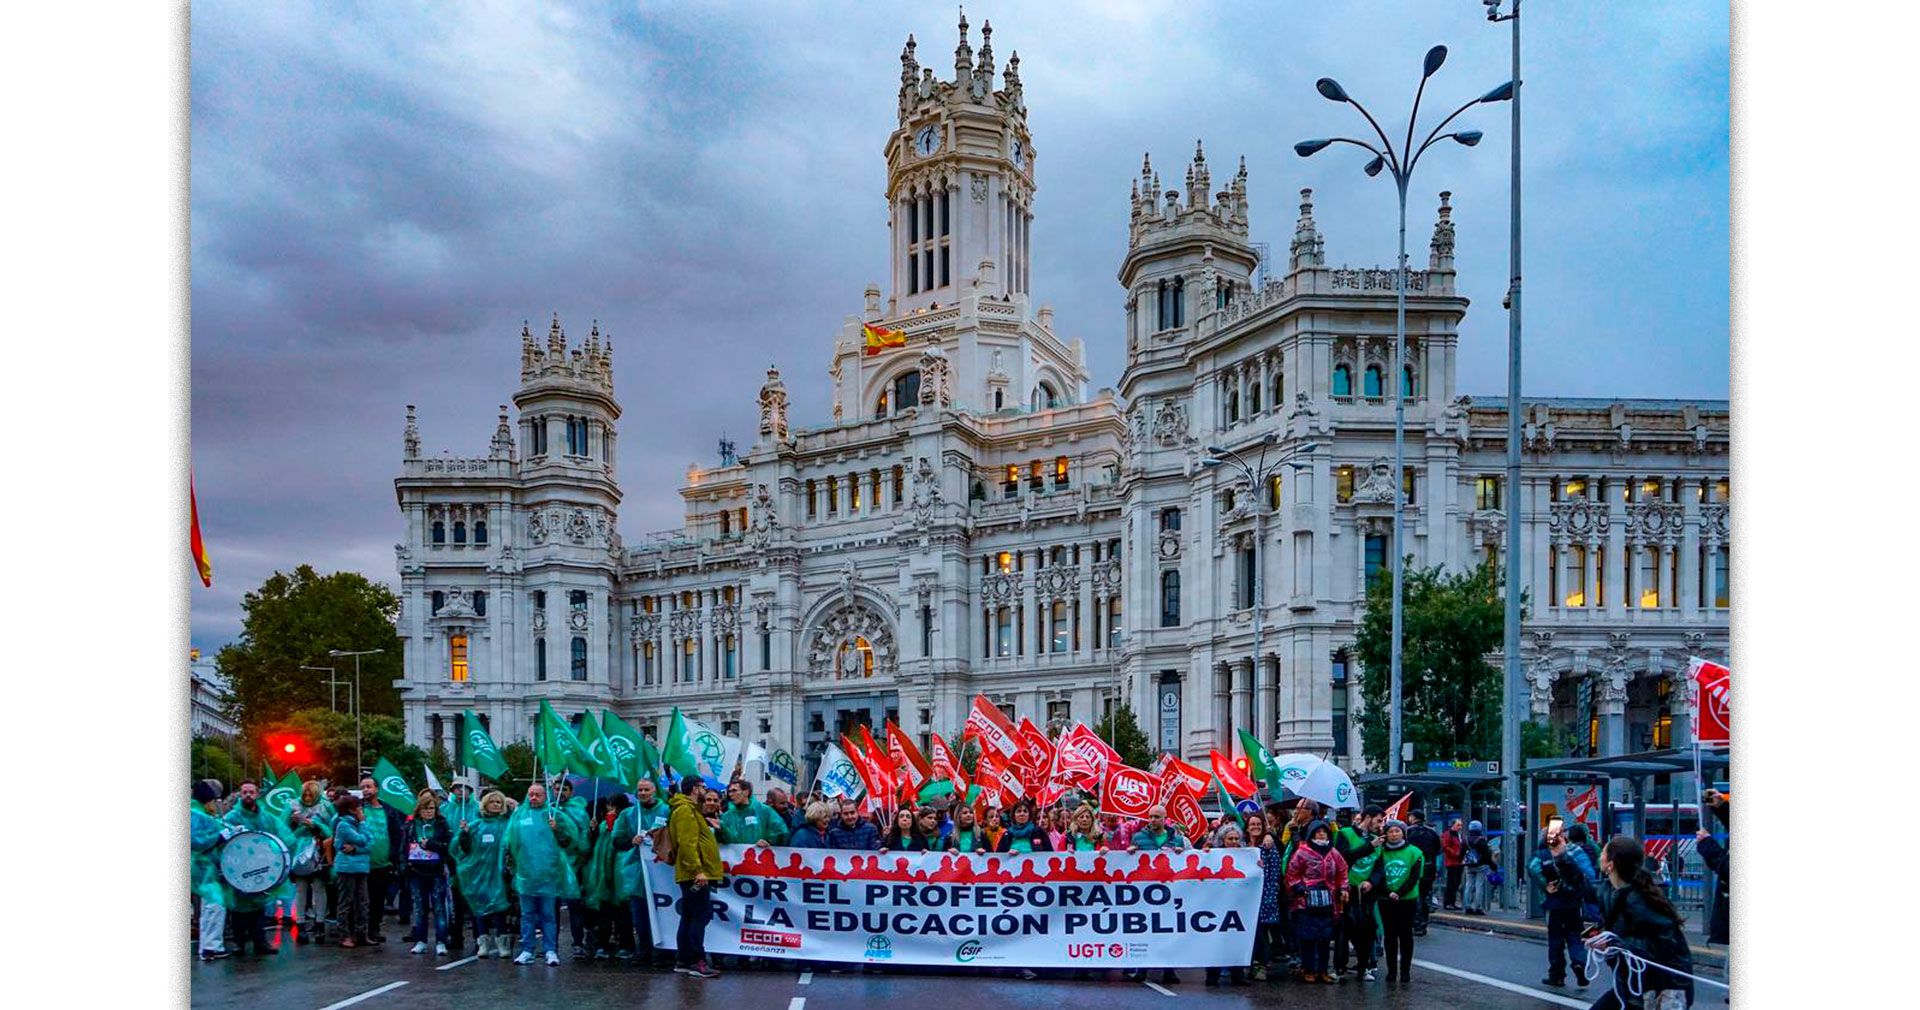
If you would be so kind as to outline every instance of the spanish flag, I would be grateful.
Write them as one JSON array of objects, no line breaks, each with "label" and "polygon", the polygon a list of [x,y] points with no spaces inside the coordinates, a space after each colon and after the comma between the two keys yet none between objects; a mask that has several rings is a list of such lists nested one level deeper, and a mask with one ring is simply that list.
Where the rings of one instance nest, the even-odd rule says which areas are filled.
[{"label": "spanish flag", "polygon": [[885,348],[905,346],[907,341],[904,331],[887,329],[868,323],[863,323],[864,347],[864,356],[875,356]]},{"label": "spanish flag", "polygon": [[204,586],[211,588],[212,568],[204,543],[197,512],[197,503],[192,480],[190,475],[190,516],[191,520],[190,539],[190,550],[198,572]]}]

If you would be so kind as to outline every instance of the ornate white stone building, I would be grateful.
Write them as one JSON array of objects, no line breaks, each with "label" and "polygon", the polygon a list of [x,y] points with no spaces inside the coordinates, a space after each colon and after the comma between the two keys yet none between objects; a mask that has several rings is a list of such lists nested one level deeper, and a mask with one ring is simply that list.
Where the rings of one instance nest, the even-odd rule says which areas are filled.
[{"label": "ornate white stone building", "polygon": [[[1366,580],[1390,558],[1393,271],[1331,265],[1305,189],[1287,258],[1258,267],[1244,161],[1217,192],[1198,145],[1180,187],[1165,189],[1150,162],[1132,183],[1129,242],[1119,265],[1127,364],[1116,388],[1091,393],[1083,344],[1059,337],[1051,310],[1028,290],[1039,153],[1028,131],[1017,53],[998,71],[987,27],[975,54],[963,19],[951,77],[919,64],[911,36],[903,52],[897,126],[887,145],[891,288],[872,287],[826,348],[834,416],[816,428],[793,423],[780,370],[770,366],[759,398],[758,440],[735,461],[687,471],[684,525],[629,545],[619,535],[613,345],[597,331],[572,341],[555,319],[542,341],[523,328],[521,381],[483,457],[424,456],[411,406],[398,493],[406,726],[416,744],[452,743],[460,710],[480,712],[502,743],[527,738],[540,699],[567,715],[608,707],[657,733],[674,705],[738,735],[811,753],[854,722],[894,719],[909,733],[956,729],[976,692],[1039,724],[1097,720],[1115,704],[1130,704],[1154,743],[1191,757],[1234,746],[1232,727],[1251,726],[1276,749],[1326,752],[1358,765],[1359,672],[1348,663]],[[1534,708],[1604,754],[1668,743],[1688,654],[1724,657],[1728,646],[1727,402],[1528,398],[1523,487],[1503,487],[1507,403],[1455,390],[1458,327],[1469,305],[1455,291],[1453,227],[1443,192],[1425,266],[1408,274],[1406,541],[1417,565],[1473,566],[1500,549],[1508,501],[1524,499],[1524,578],[1534,604],[1525,637]],[[1256,456],[1265,439],[1269,458],[1297,453],[1268,487],[1200,462],[1214,445]],[[866,354],[863,323],[905,331],[906,346]],[[1262,573],[1259,655],[1255,656],[1254,567]]]}]

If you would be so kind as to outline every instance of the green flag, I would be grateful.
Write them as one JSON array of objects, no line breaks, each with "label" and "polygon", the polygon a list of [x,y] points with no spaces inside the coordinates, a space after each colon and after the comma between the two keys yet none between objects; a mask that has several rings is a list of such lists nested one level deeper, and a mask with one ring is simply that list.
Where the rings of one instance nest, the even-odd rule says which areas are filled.
[{"label": "green flag", "polygon": [[1280,785],[1278,771],[1271,754],[1256,737],[1244,729],[1239,729],[1238,734],[1242,749],[1248,760],[1254,778],[1266,784],[1271,797],[1277,798],[1280,794]]},{"label": "green flag", "polygon": [[619,775],[624,782],[632,784],[649,777],[643,761],[644,736],[610,710],[605,710],[602,717],[603,730],[608,750],[619,768]]},{"label": "green flag", "polygon": [[918,792],[918,800],[922,803],[926,803],[938,798],[950,795],[955,791],[954,783],[947,779],[932,780],[920,788]]},{"label": "green flag", "polygon": [[284,819],[289,815],[294,804],[299,798],[303,785],[302,781],[296,772],[289,770],[281,780],[265,791],[260,800],[261,806],[277,817]]},{"label": "green flag", "polygon": [[660,750],[656,747],[651,738],[643,734],[640,736],[638,758],[640,777],[657,781],[664,776],[664,766]]},{"label": "green flag", "polygon": [[683,776],[703,776],[724,783],[730,774],[725,739],[710,726],[696,719],[689,719],[676,707],[673,714],[666,746],[661,750],[664,762]]},{"label": "green flag", "polygon": [[469,709],[463,712],[463,731],[460,754],[461,763],[492,779],[502,779],[508,772],[508,764],[476,715]]},{"label": "green flag", "polygon": [[583,717],[578,737],[590,770],[581,772],[593,777],[618,778],[623,776],[622,764],[615,760],[599,722],[589,711]]},{"label": "green flag", "polygon": [[266,785],[270,788],[276,783],[280,777],[273,770],[270,763],[263,758],[263,776],[261,780],[261,784]]},{"label": "green flag", "polygon": [[582,775],[595,774],[594,766],[580,738],[576,735],[567,721],[558,716],[547,701],[542,699],[537,720],[540,757],[550,777],[566,769]]},{"label": "green flag", "polygon": [[399,771],[386,757],[382,756],[377,761],[372,775],[377,785],[379,800],[385,805],[395,809],[406,815],[411,815],[415,807],[415,796]]},{"label": "green flag", "polygon": [[1214,785],[1217,800],[1222,805],[1223,817],[1230,815],[1244,832],[1246,826],[1244,819],[1238,810],[1233,799],[1219,779],[1215,776]]},{"label": "green flag", "polygon": [[691,755],[686,753],[687,721],[683,713],[675,705],[670,716],[667,736],[661,751],[662,764],[684,776],[695,774],[696,770]]}]

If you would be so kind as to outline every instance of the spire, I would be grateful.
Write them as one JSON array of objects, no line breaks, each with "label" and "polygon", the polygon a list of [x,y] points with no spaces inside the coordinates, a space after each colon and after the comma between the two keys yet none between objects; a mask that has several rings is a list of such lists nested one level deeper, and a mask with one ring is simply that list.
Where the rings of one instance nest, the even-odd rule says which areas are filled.
[{"label": "spire", "polygon": [[510,460],[514,459],[514,446],[507,405],[499,405],[498,423],[491,442],[491,458]]},{"label": "spire", "polygon": [[406,421],[403,437],[404,459],[418,459],[420,454],[420,437],[416,419],[415,406],[410,404],[406,408]]},{"label": "spire", "polygon": [[1454,269],[1455,227],[1451,220],[1450,191],[1442,191],[1439,195],[1440,200],[1437,219],[1430,244],[1429,270],[1450,270]]},{"label": "spire", "polygon": [[566,350],[566,341],[559,322],[557,312],[554,312],[548,336],[548,351],[550,355],[564,357]]},{"label": "spire", "polygon": [[959,21],[959,42],[955,51],[956,84],[965,84],[972,73],[973,65],[972,50],[967,37],[969,26],[964,13],[964,7],[961,7]]},{"label": "spire", "polygon": [[1203,146],[1201,140],[1196,140],[1196,148],[1193,160],[1188,169],[1187,204],[1189,209],[1203,209],[1208,206],[1210,197],[1210,173],[1205,160]]},{"label": "spire", "polygon": [[986,91],[991,92],[995,68],[991,45],[991,23],[988,21],[983,24],[982,33],[982,44],[975,72],[977,77],[983,80]]},{"label": "spire", "polygon": [[1017,50],[1012,53],[1004,75],[1005,87],[1006,92],[1012,104],[1017,108],[1021,106],[1022,100],[1022,89],[1019,74],[1019,58]]},{"label": "spire", "polygon": [[1301,200],[1295,234],[1290,246],[1290,270],[1322,266],[1324,243],[1312,215],[1312,190],[1304,187],[1300,192]]}]

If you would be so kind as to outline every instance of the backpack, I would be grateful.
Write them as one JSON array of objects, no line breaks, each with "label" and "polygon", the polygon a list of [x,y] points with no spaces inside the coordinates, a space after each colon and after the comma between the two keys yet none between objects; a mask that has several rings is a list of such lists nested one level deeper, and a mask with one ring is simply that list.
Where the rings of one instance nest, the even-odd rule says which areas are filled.
[{"label": "backpack", "polygon": [[674,862],[676,851],[674,841],[670,831],[664,827],[656,829],[652,837],[652,849],[655,861],[670,864]]}]

